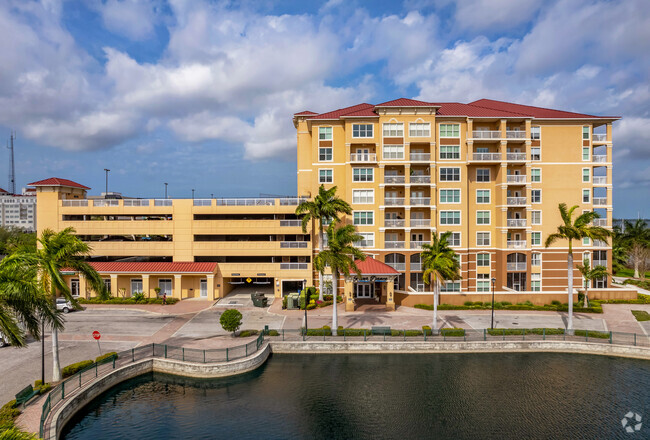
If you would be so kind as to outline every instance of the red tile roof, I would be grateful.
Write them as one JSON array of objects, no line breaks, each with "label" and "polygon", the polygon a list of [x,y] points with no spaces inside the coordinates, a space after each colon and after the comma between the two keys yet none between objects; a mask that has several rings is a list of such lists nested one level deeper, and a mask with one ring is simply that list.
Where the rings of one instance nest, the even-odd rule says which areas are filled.
[{"label": "red tile roof", "polygon": [[[399,275],[399,272],[390,266],[371,257],[367,257],[364,261],[359,260],[355,261],[355,263],[363,275]],[[349,274],[354,274],[353,270]]]},{"label": "red tile roof", "polygon": [[5,189],[0,188],[0,194],[8,194],[8,191],[3,190]]},{"label": "red tile roof", "polygon": [[400,98],[393,100],[380,104],[378,104],[374,107],[437,107],[438,104],[410,99],[404,98]]},{"label": "red tile roof", "polygon": [[57,178],[49,178],[47,179],[27,184],[30,186],[58,186],[78,188],[87,189],[91,189],[88,187],[80,184],[73,181],[67,179]]},{"label": "red tile roof", "polygon": [[360,111],[374,108],[374,106],[366,103],[360,104],[320,114],[313,116],[310,119],[320,120],[325,119],[329,120],[334,119],[339,119],[341,116]]},{"label": "red tile roof", "polygon": [[303,111],[301,112],[295,113],[294,116],[305,116],[316,115],[317,113],[309,111]]},{"label": "red tile roof", "polygon": [[437,112],[437,116],[451,116],[474,117],[525,117],[526,115],[519,113],[498,109],[490,109],[483,107],[460,103],[440,103],[441,106]]},{"label": "red tile roof", "polygon": [[482,99],[470,103],[470,105],[484,108],[492,110],[499,110],[517,113],[536,118],[549,119],[576,119],[611,118],[611,117],[591,115],[544,108],[487,99]]},{"label": "red tile roof", "polygon": [[377,118],[380,116],[372,109],[374,108],[370,107],[364,109],[342,115],[341,118],[356,117],[373,117]]},{"label": "red tile roof", "polygon": [[167,274],[182,273],[205,273],[209,274],[215,272],[217,266],[217,262],[90,262],[90,264],[98,273],[163,273]]}]

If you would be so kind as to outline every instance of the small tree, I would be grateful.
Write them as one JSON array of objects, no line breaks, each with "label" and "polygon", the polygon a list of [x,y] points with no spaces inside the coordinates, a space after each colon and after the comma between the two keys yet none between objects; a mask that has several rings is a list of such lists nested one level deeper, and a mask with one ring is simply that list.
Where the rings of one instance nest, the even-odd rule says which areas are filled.
[{"label": "small tree", "polygon": [[589,259],[584,259],[583,265],[578,264],[577,267],[584,279],[584,286],[585,290],[584,295],[584,308],[588,307],[588,295],[589,283],[593,280],[600,279],[606,277],[608,274],[606,266],[598,265],[592,268],[591,269]]},{"label": "small tree", "polygon": [[222,314],[220,318],[220,323],[222,327],[225,331],[232,332],[234,337],[236,331],[240,328],[241,324],[242,314],[238,310],[234,309],[226,309]]},{"label": "small tree", "polygon": [[[157,299],[160,295],[160,291],[161,291],[160,287],[155,287],[154,290],[156,294]],[[148,297],[150,298],[150,290],[148,293]]]}]

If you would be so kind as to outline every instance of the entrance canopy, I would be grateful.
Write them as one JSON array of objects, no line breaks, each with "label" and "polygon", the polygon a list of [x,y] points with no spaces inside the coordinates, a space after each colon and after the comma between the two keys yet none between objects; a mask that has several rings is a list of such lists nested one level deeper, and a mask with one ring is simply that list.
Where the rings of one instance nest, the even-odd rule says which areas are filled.
[{"label": "entrance canopy", "polygon": [[[361,273],[362,277],[375,276],[384,277],[388,276],[392,277],[400,275],[400,272],[399,272],[390,266],[371,257],[367,257],[364,261],[356,260],[355,263]],[[350,271],[350,276],[354,278],[358,278],[358,275],[354,271]]]}]

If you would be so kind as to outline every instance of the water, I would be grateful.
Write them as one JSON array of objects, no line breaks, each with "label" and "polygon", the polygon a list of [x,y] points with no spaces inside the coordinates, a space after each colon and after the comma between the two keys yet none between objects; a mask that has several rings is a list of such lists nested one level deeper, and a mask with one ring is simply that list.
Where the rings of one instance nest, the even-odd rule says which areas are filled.
[{"label": "water", "polygon": [[[429,354],[275,355],[259,370],[239,377],[214,380],[195,380],[155,373],[135,378],[99,396],[69,423],[63,433],[64,439],[209,439],[411,439],[434,438],[467,439],[650,439],[650,361],[599,356],[546,353],[499,354]],[[627,435],[620,422],[629,410],[642,414],[645,424],[639,432]]]}]

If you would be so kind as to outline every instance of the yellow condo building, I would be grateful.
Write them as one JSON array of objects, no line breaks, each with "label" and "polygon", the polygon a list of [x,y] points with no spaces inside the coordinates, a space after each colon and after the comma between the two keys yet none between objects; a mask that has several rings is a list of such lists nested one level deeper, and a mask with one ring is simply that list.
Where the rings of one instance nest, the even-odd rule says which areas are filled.
[{"label": "yellow condo building", "polygon": [[[158,292],[182,299],[190,298],[219,299],[238,288],[258,289],[281,297],[318,281],[311,264],[320,246],[311,228],[304,234],[295,210],[300,201],[316,194],[320,185],[338,186],[338,196],[349,202],[355,212],[343,221],[354,224],[364,239],[358,244],[370,257],[362,266],[362,276],[343,279],[339,285],[349,311],[362,301],[379,301],[392,310],[397,305],[431,304],[432,296],[422,277],[420,246],[430,241],[433,234],[452,231],[451,244],[460,257],[462,280],[444,285],[441,303],[460,304],[467,300],[487,301],[494,287],[498,301],[546,303],[556,299],[566,303],[566,242],[545,249],[544,240],[559,224],[558,204],[579,205],[581,210],[595,210],[601,214],[598,225],[612,228],[612,124],[618,117],[601,117],[488,100],[469,103],[432,103],[400,98],[380,105],[362,104],[325,113],[297,112],[293,119],[297,132],[297,198],[146,199],[89,197],[89,188],[66,179],[52,178],[29,184],[37,189],[37,220],[38,230],[74,227],[78,236],[92,246],[92,263],[105,280],[114,296],[129,296],[137,291],[153,297]],[[606,242],[573,243],[576,263],[588,258],[592,264],[611,267],[611,246]],[[71,272],[66,276],[74,294],[91,295],[82,278]],[[617,297],[607,278],[594,282],[595,296]],[[577,269],[575,287],[581,286]]]}]

